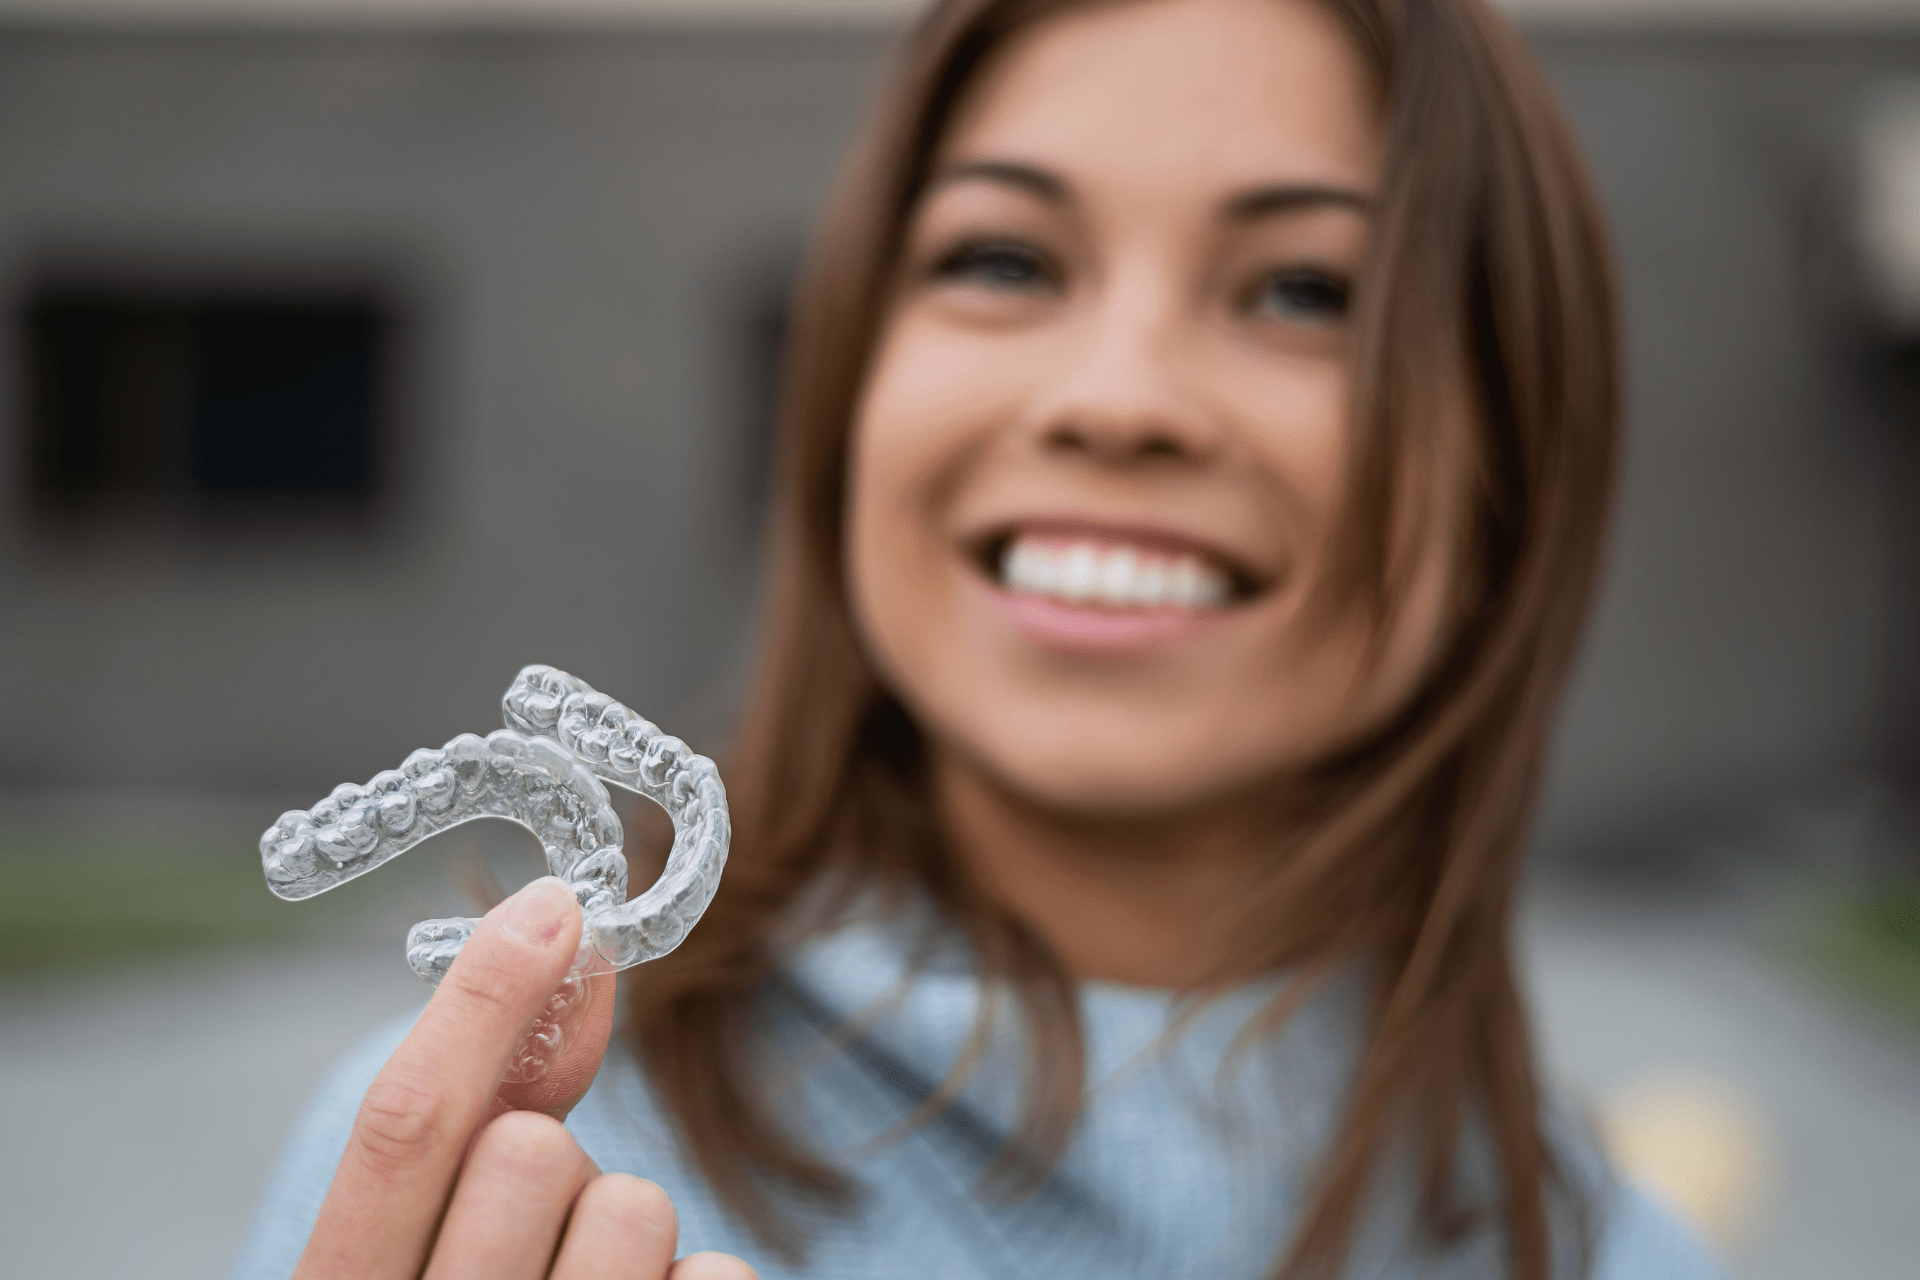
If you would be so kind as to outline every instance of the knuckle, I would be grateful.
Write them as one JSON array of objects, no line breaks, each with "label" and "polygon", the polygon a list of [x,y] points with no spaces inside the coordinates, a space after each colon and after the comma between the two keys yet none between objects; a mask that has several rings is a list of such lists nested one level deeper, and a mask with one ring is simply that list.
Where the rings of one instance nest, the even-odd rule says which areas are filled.
[{"label": "knuckle", "polygon": [[577,1144],[561,1123],[545,1115],[528,1111],[508,1111],[489,1123],[476,1143],[469,1160],[476,1169],[517,1179],[541,1180],[569,1174],[580,1165],[581,1157]]},{"label": "knuckle", "polygon": [[652,1182],[627,1174],[616,1173],[599,1176],[582,1192],[578,1212],[608,1225],[624,1237],[636,1241],[654,1240],[664,1237],[671,1241],[677,1234],[676,1211],[664,1190]]},{"label": "knuckle", "polygon": [[426,1158],[451,1139],[448,1105],[438,1091],[402,1074],[382,1074],[369,1089],[361,1105],[354,1132],[367,1157],[377,1171],[392,1172]]},{"label": "knuckle", "polygon": [[732,1255],[713,1252],[703,1252],[690,1255],[676,1262],[670,1274],[670,1280],[758,1280],[757,1272],[744,1261]]},{"label": "knuckle", "polygon": [[488,963],[478,963],[463,969],[457,967],[451,971],[443,984],[472,1017],[484,1023],[509,1020],[518,1017],[525,1002],[521,984],[515,982],[512,973],[504,966]]}]

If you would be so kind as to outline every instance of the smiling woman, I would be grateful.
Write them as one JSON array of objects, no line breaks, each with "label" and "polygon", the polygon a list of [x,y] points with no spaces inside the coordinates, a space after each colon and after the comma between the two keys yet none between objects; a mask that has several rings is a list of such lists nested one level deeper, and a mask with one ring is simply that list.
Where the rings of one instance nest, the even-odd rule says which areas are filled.
[{"label": "smiling woman", "polygon": [[[1065,16],[987,69],[952,121],[907,231],[892,308],[855,416],[847,540],[854,609],[871,652],[935,741],[1045,804],[1163,811],[1203,806],[1219,821],[1241,796],[1351,740],[1405,693],[1434,648],[1448,532],[1430,538],[1383,666],[1362,638],[1372,622],[1355,614],[1324,627],[1308,607],[1325,567],[1344,493],[1352,366],[1345,299],[1362,266],[1380,161],[1375,87],[1334,14],[1309,5],[1251,4],[1146,9],[1122,22],[1100,9]],[[1153,606],[1135,604],[1136,570],[1143,590],[1159,581]]]},{"label": "smiling woman", "polygon": [[[1542,1104],[1508,946],[1509,917],[1541,755],[1595,572],[1612,457],[1616,397],[1610,280],[1598,219],[1570,142],[1517,39],[1477,0],[949,0],[916,27],[810,263],[792,348],[765,648],[736,747],[723,766],[736,824],[732,864],[706,919],[679,951],[628,980],[631,1055],[614,1056],[561,1131],[503,1116],[459,1159],[472,1128],[515,1101],[491,1070],[565,961],[579,924],[544,924],[524,956],[533,888],[478,930],[423,1019],[375,1079],[392,1034],[345,1067],[301,1134],[243,1273],[283,1271],[310,1230],[305,1273],[663,1275],[676,1218],[681,1239],[753,1257],[766,1276],[1252,1275],[1705,1276],[1712,1267]],[[567,1078],[591,1079],[602,1040],[581,1034]],[[646,1174],[673,1202],[600,1176],[599,1168]]]}]

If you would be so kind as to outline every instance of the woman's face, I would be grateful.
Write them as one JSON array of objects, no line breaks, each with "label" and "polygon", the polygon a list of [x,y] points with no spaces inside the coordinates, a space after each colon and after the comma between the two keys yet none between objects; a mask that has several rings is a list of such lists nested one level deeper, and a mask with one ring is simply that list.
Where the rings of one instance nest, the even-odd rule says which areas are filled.
[{"label": "woman's face", "polygon": [[1032,801],[1078,815],[1170,813],[1259,784],[1360,735],[1406,697],[1435,646],[1448,569],[1439,551],[1422,551],[1411,589],[1378,650],[1365,620],[1309,610],[1340,515],[1349,459],[1350,347],[1346,298],[1365,256],[1381,152],[1371,78],[1336,20],[1311,0],[1137,0],[1078,9],[1023,33],[986,68],[959,109],[910,224],[897,291],[855,419],[847,554],[857,620],[872,657],[944,758],[974,767]]}]

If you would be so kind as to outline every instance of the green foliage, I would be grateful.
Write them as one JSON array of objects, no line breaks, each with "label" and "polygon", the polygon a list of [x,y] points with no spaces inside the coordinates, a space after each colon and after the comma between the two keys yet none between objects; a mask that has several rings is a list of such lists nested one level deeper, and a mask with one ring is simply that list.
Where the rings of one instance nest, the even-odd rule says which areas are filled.
[{"label": "green foliage", "polygon": [[1884,885],[1874,889],[1818,897],[1800,934],[1799,952],[1824,976],[1883,1009],[1916,1030],[1920,1030],[1920,883]]},{"label": "green foliage", "polygon": [[1859,926],[1882,945],[1895,948],[1915,960],[1920,960],[1920,885],[1886,892],[1861,904],[1858,910]]},{"label": "green foliage", "polygon": [[76,967],[223,947],[271,945],[302,940],[337,920],[346,903],[287,903],[271,895],[262,879],[257,852],[248,844],[217,841],[111,841],[66,835],[0,832],[0,973]]}]

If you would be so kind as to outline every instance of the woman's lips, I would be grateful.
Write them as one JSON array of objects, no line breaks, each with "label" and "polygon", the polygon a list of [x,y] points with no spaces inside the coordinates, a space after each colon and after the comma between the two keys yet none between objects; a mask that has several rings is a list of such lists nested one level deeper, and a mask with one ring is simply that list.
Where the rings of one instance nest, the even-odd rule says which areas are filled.
[{"label": "woman's lips", "polygon": [[1018,594],[990,586],[982,586],[996,607],[1020,630],[1041,646],[1062,652],[1114,656],[1142,653],[1190,642],[1216,630],[1232,618],[1232,612],[1222,609],[1112,610],[1068,603],[1038,595]]}]

